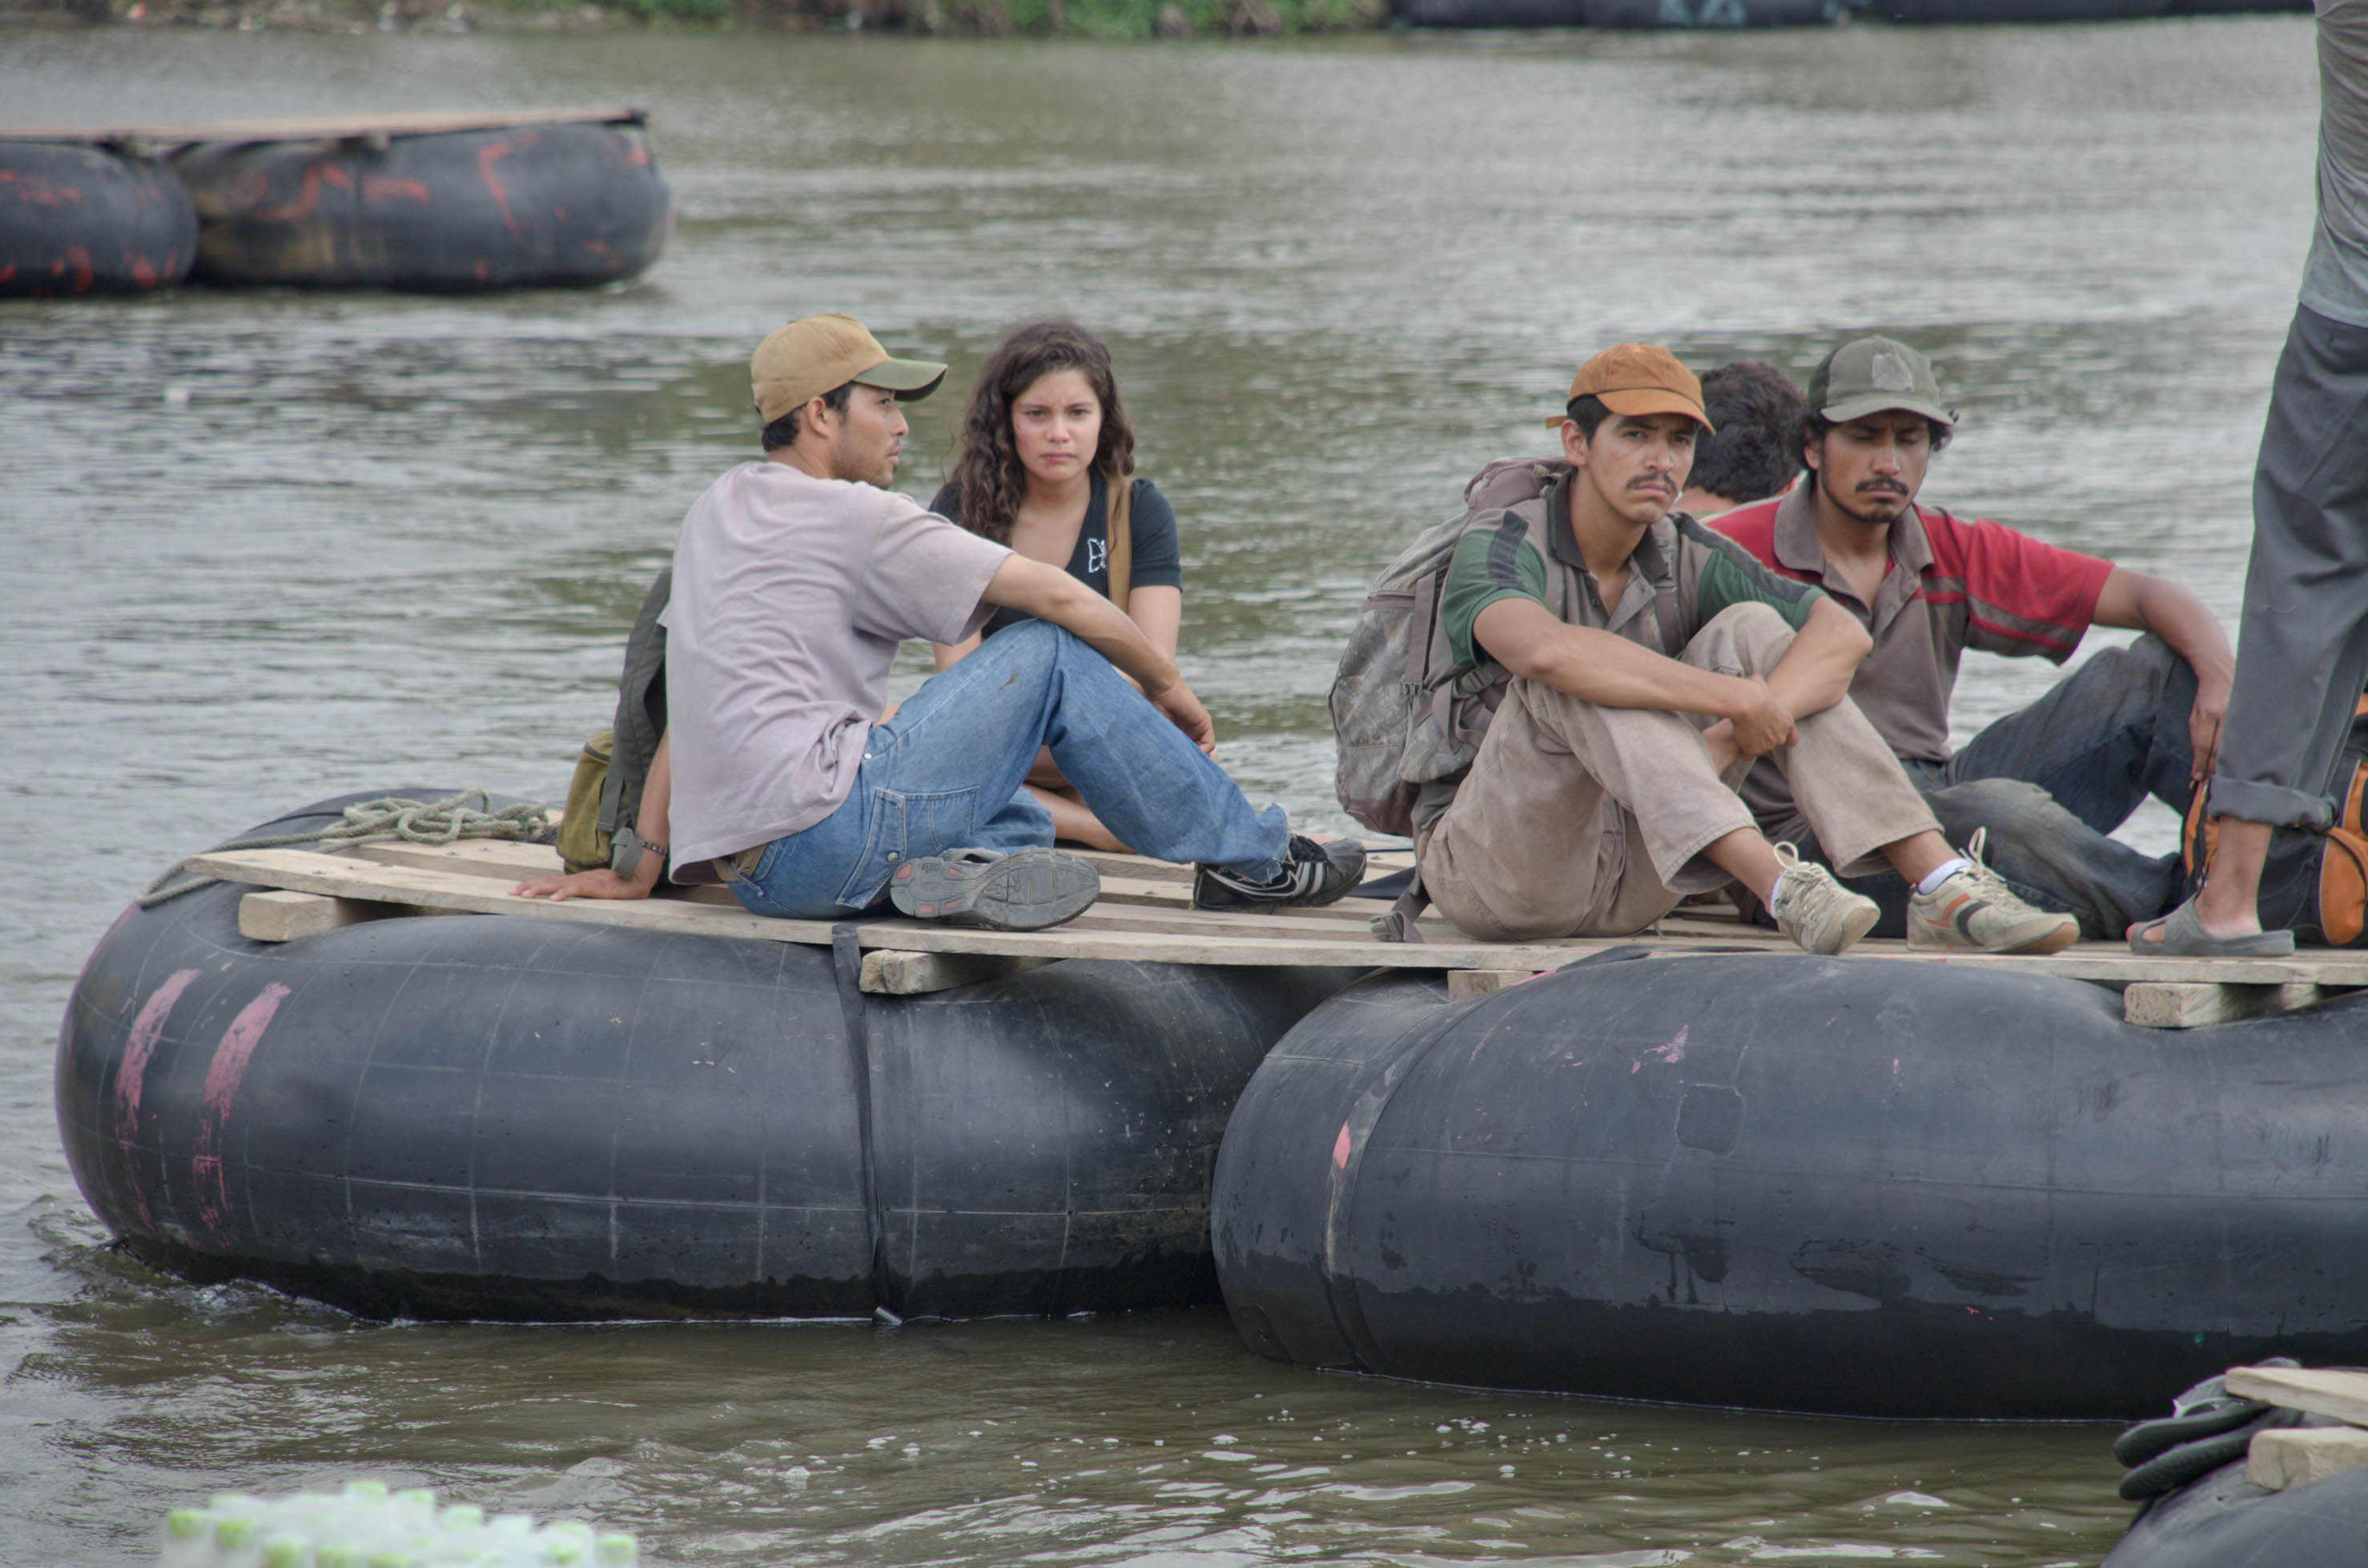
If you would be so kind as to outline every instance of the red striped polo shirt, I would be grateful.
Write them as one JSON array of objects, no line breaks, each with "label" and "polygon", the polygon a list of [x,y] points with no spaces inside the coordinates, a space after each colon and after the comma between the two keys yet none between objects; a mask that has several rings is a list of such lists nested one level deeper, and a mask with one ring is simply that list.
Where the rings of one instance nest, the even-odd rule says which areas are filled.
[{"label": "red striped polo shirt", "polygon": [[1782,497],[1733,511],[1708,523],[1782,575],[1817,585],[1869,629],[1874,647],[1854,676],[1850,695],[1899,756],[1943,762],[1949,757],[1949,711],[1962,653],[1967,646],[2009,656],[2041,655],[2061,665],[2075,651],[2092,620],[2097,599],[2113,566],[2108,562],[2043,542],[1991,520],[1965,522],[1941,509],[1912,506],[1889,529],[1890,564],[1873,605],[1862,604],[1839,578],[1828,581],[1805,482]]}]

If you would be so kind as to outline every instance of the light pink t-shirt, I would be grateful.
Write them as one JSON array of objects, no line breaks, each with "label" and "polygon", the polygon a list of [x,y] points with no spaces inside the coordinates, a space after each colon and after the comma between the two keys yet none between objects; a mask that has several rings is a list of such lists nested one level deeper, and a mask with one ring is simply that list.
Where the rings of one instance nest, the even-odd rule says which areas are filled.
[{"label": "light pink t-shirt", "polygon": [[666,684],[671,756],[670,850],[677,865],[735,853],[811,826],[830,814],[851,792],[870,727],[884,705],[887,676],[900,642],[911,637],[954,644],[977,631],[993,608],[981,597],[1009,551],[926,511],[908,497],[865,483],[816,479],[786,464],[762,460],[736,466],[718,478],[687,513],[676,547],[670,603],[660,618],[667,630]]}]

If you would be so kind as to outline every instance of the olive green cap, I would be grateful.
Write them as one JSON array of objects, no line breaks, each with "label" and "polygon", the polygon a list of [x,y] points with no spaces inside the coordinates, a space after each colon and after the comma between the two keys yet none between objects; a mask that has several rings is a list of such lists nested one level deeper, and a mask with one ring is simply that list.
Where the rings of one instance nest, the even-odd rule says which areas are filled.
[{"label": "olive green cap", "polygon": [[1872,336],[1846,342],[1829,354],[1810,375],[1806,393],[1807,405],[1827,420],[1841,424],[1878,412],[1896,410],[1916,414],[1954,427],[1957,413],[1946,406],[1930,361],[1914,348],[1888,337]]}]

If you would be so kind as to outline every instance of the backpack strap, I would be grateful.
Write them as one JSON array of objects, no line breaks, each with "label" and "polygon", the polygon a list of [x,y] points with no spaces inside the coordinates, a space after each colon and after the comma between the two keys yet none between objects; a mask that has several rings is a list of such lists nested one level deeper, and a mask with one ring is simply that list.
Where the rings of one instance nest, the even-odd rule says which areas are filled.
[{"label": "backpack strap", "polygon": [[1131,585],[1132,545],[1131,529],[1131,502],[1134,481],[1130,475],[1110,483],[1106,506],[1106,560],[1110,601],[1122,611],[1127,611]]},{"label": "backpack strap", "polygon": [[1369,928],[1376,942],[1421,944],[1426,940],[1415,924],[1431,901],[1423,886],[1418,860],[1411,874],[1407,889],[1395,901],[1389,912],[1369,918]]},{"label": "backpack strap", "polygon": [[1655,580],[1655,611],[1667,657],[1677,658],[1682,653],[1685,644],[1678,598],[1675,562],[1676,551],[1683,547],[1676,529],[1671,528],[1669,543],[1665,548],[1657,539],[1656,544],[1661,553],[1661,571]]}]

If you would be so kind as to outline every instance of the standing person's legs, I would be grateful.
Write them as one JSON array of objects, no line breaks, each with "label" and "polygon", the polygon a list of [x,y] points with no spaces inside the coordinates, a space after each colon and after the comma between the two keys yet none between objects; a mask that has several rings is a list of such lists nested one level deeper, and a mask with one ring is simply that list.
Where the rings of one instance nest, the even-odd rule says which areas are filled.
[{"label": "standing person's legs", "polygon": [[[2246,579],[2234,688],[2209,799],[2223,828],[2206,887],[2191,907],[2173,914],[2206,942],[2258,933],[2257,886],[2271,828],[2280,824],[2323,826],[2333,817],[2328,782],[2368,673],[2368,331],[2298,307],[2277,368],[2254,486],[2255,533]],[[2153,947],[2152,930],[2132,939]]]},{"label": "standing person's legs", "polygon": [[820,919],[875,904],[899,864],[965,848],[1007,848],[1051,843],[1050,817],[1019,788],[1041,746],[1048,745],[1101,819],[1141,852],[1166,859],[1222,864],[1258,880],[1277,874],[1289,835],[1280,808],[1254,811],[1231,779],[1097,653],[1062,629],[1040,622],[1007,630],[931,680],[870,734],[855,788],[831,817],[770,846],[733,887],[745,906],[764,914]]}]

